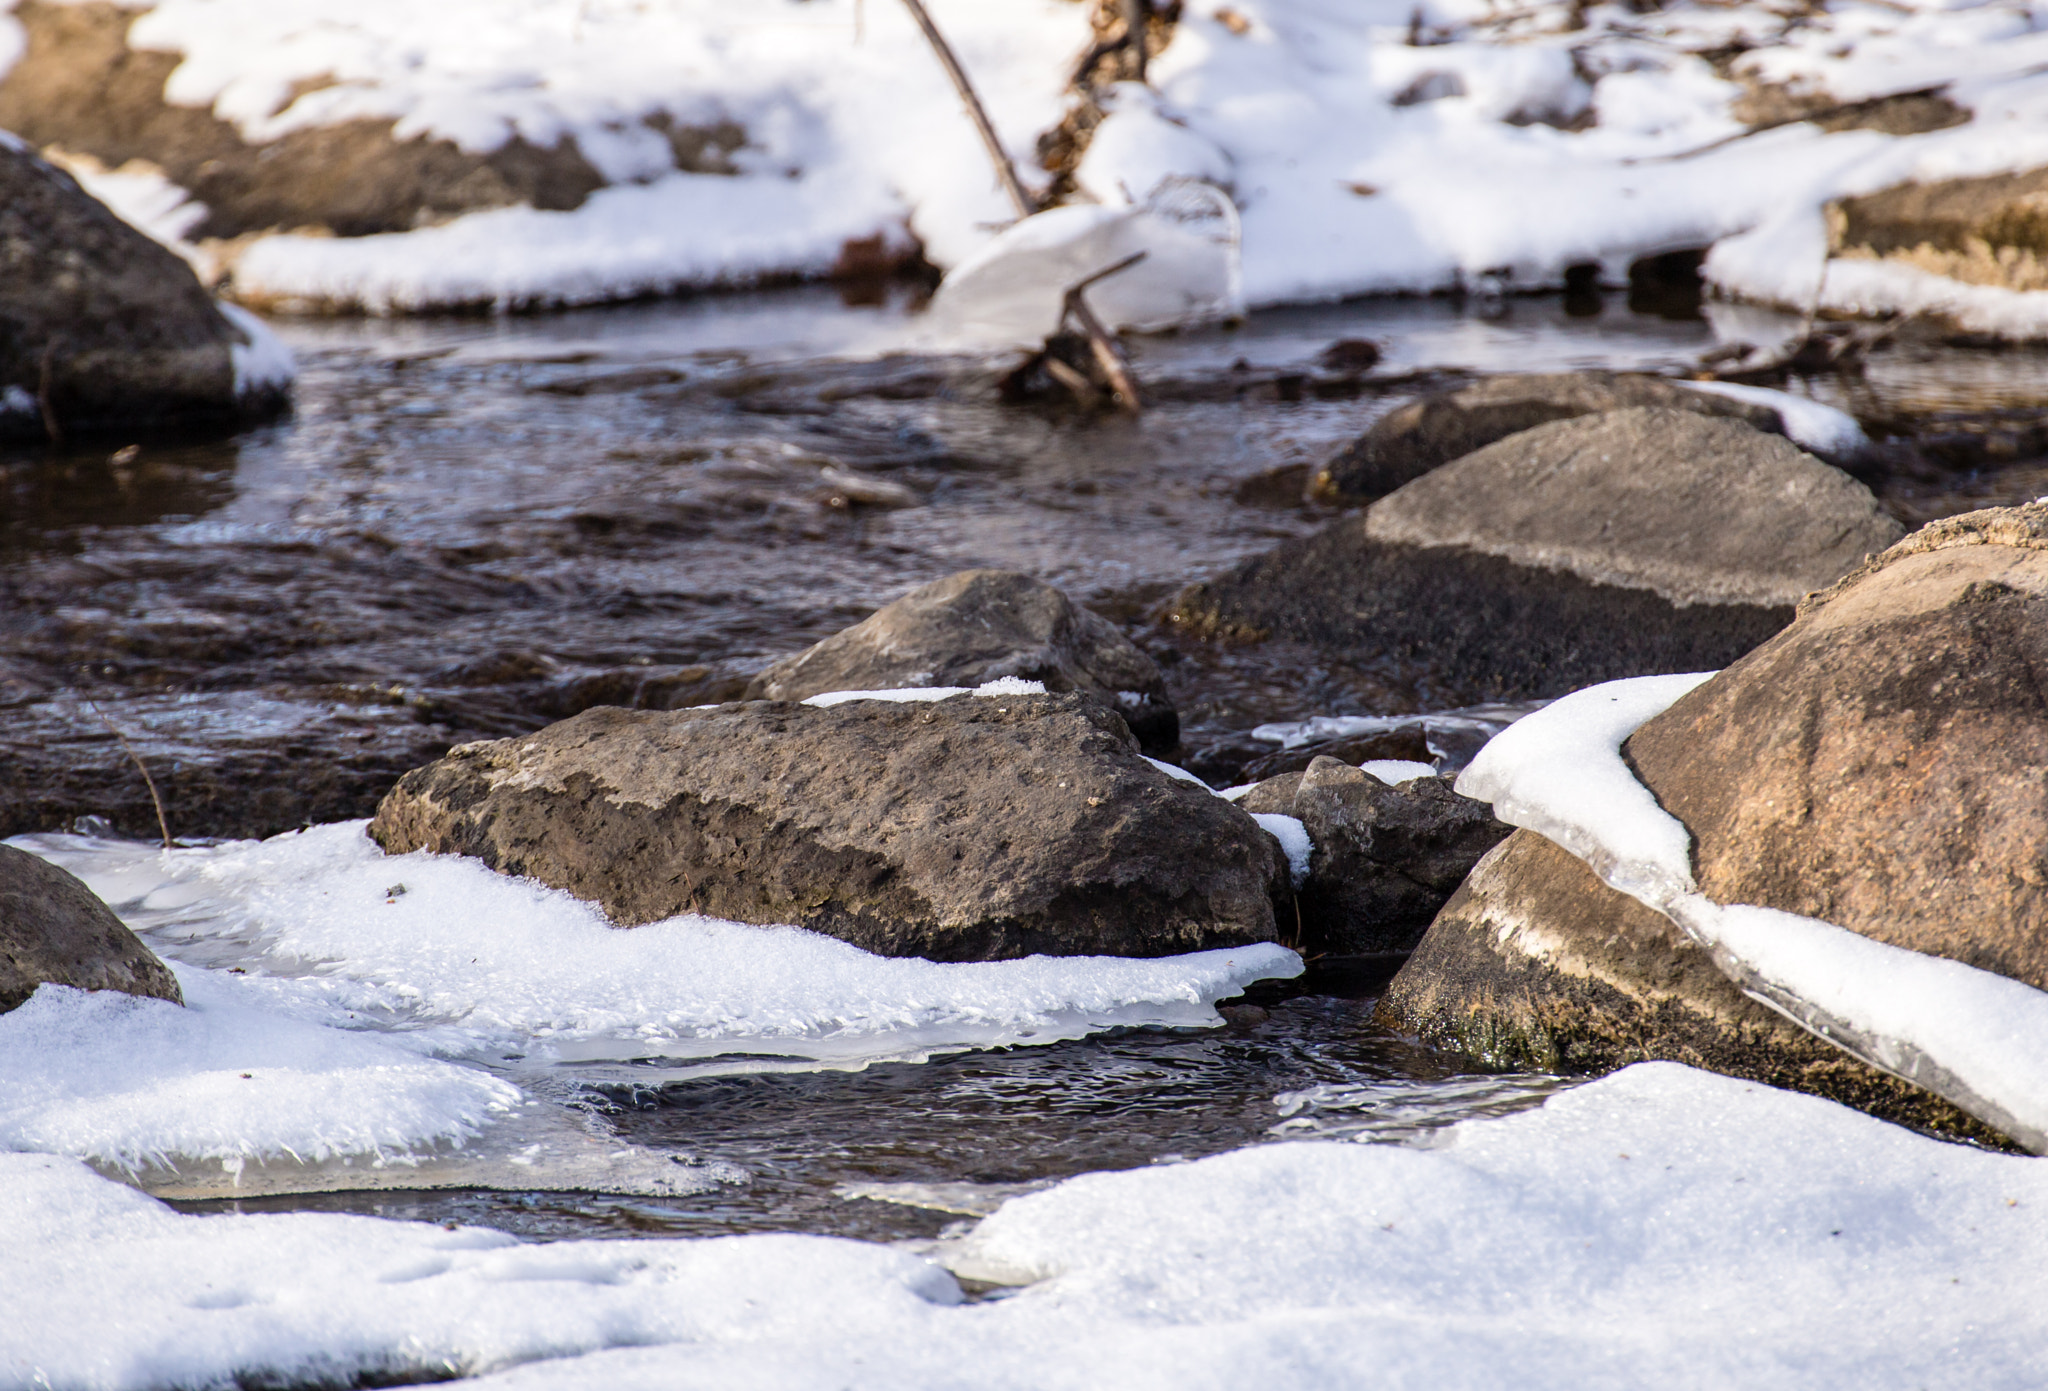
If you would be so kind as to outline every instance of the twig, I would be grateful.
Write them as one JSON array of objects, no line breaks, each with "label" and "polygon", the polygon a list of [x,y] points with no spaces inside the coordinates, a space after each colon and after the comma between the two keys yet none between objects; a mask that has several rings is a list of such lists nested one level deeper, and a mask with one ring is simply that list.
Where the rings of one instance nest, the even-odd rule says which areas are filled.
[{"label": "twig", "polygon": [[156,785],[146,765],[127,738],[92,702],[88,701],[84,706],[108,731],[120,744],[142,776],[152,801],[158,821],[164,849],[169,850],[175,846],[168,828],[165,810]]},{"label": "twig", "polygon": [[1081,327],[1116,399],[1129,413],[1136,414],[1143,409],[1136,382],[1110,334],[1085,300],[1084,292],[1094,284],[1134,265],[1145,258],[1148,252],[1140,251],[1085,278],[1068,289],[1064,297],[1062,321],[1070,314]]},{"label": "twig", "polygon": [[1150,9],[1149,0],[1122,0],[1122,11],[1125,29],[1125,42],[1132,50],[1134,57],[1135,80],[1141,83],[1147,82],[1148,51],[1146,25]]},{"label": "twig", "polygon": [[921,0],[902,0],[927,39],[954,86],[978,132],[996,169],[997,175],[1019,218],[1027,217],[1037,210],[1034,202],[1020,181],[1013,164],[1003,147],[984,108],[956,56],[935,25]]},{"label": "twig", "polygon": [[37,400],[43,423],[51,443],[61,446],[63,442],[63,432],[55,410],[51,395],[52,367],[57,342],[53,340],[46,344],[41,360]]}]

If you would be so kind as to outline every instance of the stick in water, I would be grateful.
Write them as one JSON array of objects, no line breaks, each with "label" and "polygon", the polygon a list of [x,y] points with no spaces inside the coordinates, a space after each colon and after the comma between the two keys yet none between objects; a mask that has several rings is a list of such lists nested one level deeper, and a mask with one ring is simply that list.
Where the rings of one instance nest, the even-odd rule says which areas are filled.
[{"label": "stick in water", "polygon": [[166,814],[156,785],[146,765],[125,735],[91,702],[86,702],[86,708],[108,731],[120,744],[142,776],[152,801],[158,822],[164,849],[169,850],[175,845],[168,830]]},{"label": "stick in water", "polygon": [[921,0],[902,0],[927,39],[954,86],[980,136],[995,167],[998,179],[1020,218],[1028,217],[1037,210],[1034,202],[1022,184],[961,64],[937,28]]}]

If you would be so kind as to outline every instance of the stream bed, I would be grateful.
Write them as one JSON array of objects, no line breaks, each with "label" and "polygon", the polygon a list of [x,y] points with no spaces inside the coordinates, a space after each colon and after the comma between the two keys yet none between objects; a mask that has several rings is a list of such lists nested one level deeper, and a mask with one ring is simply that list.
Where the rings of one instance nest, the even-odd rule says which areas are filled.
[{"label": "stream bed", "polygon": [[[1418,391],[1487,371],[1684,367],[1721,341],[1786,337],[1793,319],[1729,307],[1667,318],[1607,302],[1396,300],[1260,313],[1241,326],[1141,341],[1134,356],[1152,403],[1139,421],[998,400],[999,361],[921,354],[915,306],[804,288],[525,318],[284,322],[302,369],[294,415],[226,440],[84,442],[0,454],[0,835],[66,830],[144,838],[156,822],[129,751],[155,770],[171,834],[199,843],[366,816],[393,779],[460,741],[518,733],[602,703],[666,709],[733,697],[762,664],[848,625],[910,587],[974,565],[1025,569],[1117,621],[1160,662],[1183,720],[1183,759],[1192,765],[1276,722],[1441,710],[1442,673],[1396,663],[1355,670],[1288,643],[1211,648],[1153,625],[1159,604],[1180,588],[1338,515],[1302,500],[1308,472],[1382,413]],[[538,1191],[354,1192],[188,1201],[189,1210],[338,1210],[493,1226],[534,1238],[798,1230],[879,1239],[928,1239],[1012,1193],[1087,1170],[1142,1166],[1307,1135],[1418,1144],[1449,1121],[1537,1104],[1560,1079],[1486,1074],[1376,1028],[1373,999],[1391,969],[1314,964],[1300,979],[1256,984],[1213,1029],[1141,1028],[845,1070],[729,1072],[643,1083],[561,1067],[552,1089],[620,1141],[746,1175],[685,1197],[612,1197]],[[1869,481],[1906,524],[2048,493],[2048,355],[1904,333],[1859,377],[1792,382],[1900,445]],[[1361,339],[1383,350],[1370,371],[1330,348]]]}]

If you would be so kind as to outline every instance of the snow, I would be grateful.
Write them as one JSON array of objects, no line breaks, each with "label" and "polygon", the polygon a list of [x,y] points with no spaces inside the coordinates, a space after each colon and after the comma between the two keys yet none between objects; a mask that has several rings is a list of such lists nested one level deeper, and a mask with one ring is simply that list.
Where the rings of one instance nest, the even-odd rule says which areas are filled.
[{"label": "snow", "polygon": [[292,353],[269,327],[253,313],[234,304],[218,303],[218,308],[236,333],[230,348],[237,397],[280,391],[288,387],[296,377],[297,367]]},{"label": "snow", "polygon": [[1200,777],[1181,767],[1161,760],[1141,755],[1147,763],[1174,779],[1191,783],[1207,791],[1213,791]]},{"label": "snow", "polygon": [[976,687],[913,687],[873,690],[826,692],[806,698],[802,704],[820,707],[829,707],[854,701],[876,701],[900,703],[919,703],[934,702],[961,695],[989,698],[1047,694],[1042,682],[1013,677],[1000,677]]},{"label": "snow", "polygon": [[1274,813],[1253,813],[1253,819],[1279,842],[1287,856],[1292,886],[1298,890],[1308,878],[1313,850],[1313,842],[1303,822],[1290,815]]},{"label": "snow", "polygon": [[1745,992],[1850,1053],[1943,1096],[2036,1151],[2048,1151],[2048,994],[1998,974],[1878,942],[1820,920],[1753,905],[1719,905],[1698,892],[1691,871],[1691,835],[1632,774],[1619,750],[1629,734],[1707,678],[1708,674],[1635,678],[1586,688],[1525,718],[1492,740],[1456,782],[1459,793],[1491,802],[1501,820],[1535,830],[1585,861],[1603,881],[1667,916],[1700,945]]},{"label": "snow", "polygon": [[1398,787],[1417,778],[1436,776],[1436,770],[1432,764],[1410,760],[1369,760],[1358,765],[1363,771],[1388,786]]},{"label": "snow", "polygon": [[[1052,1042],[1120,1026],[1214,1026],[1214,1005],[1254,980],[1301,970],[1295,954],[1272,944],[1159,959],[1045,958],[959,964],[880,958],[821,934],[689,916],[626,931],[612,928],[590,904],[459,857],[385,856],[353,821],[255,841],[169,851],[63,834],[11,841],[76,873],[176,968],[190,1007],[47,987],[1,1021],[0,1147],[49,1150],[124,1169],[155,1168],[150,1185],[186,1190],[211,1167],[249,1187],[536,1186],[670,1192],[704,1179],[575,1129],[556,1107],[532,1108],[568,1079],[658,1081],[669,1077],[914,1060],[969,1048]],[[415,1170],[350,1180],[330,1160]]]},{"label": "snow", "polygon": [[[446,138],[471,151],[572,139],[610,184],[573,212],[506,208],[376,238],[265,235],[241,254],[234,282],[250,303],[390,312],[460,305],[520,307],[827,273],[852,239],[923,252],[959,278],[941,294],[938,327],[996,342],[1035,341],[1065,286],[1140,249],[1148,259],[1097,287],[1105,318],[1132,325],[1371,292],[1555,287],[1569,266],[1593,263],[1615,285],[1636,256],[1713,245],[1706,273],[1725,292],[1804,309],[1936,313],[2008,337],[2048,331],[2048,293],[1964,284],[1902,264],[1827,257],[1826,203],[1904,181],[2006,172],[2048,165],[2048,2],[1842,0],[1813,13],[1685,0],[1651,10],[1553,0],[1508,8],[1464,0],[1257,0],[1187,7],[1146,88],[1119,83],[1075,175],[1080,203],[1016,225],[954,94],[899,5],[846,0],[636,3],[625,0],[450,0],[426,10],[391,0],[162,0],[135,22],[134,43],[182,55],[166,94],[231,121],[254,142],[354,119],[396,120],[395,136]],[[1027,182],[1047,183],[1032,146],[1062,116],[1067,73],[1089,40],[1085,7],[1051,0],[933,5]],[[1843,102],[1940,87],[1975,118],[1955,128],[1902,137],[1799,123],[1748,134],[1732,112],[1747,79]],[[655,121],[744,127],[732,174],[678,172]],[[1157,215],[1157,198],[1175,188],[1220,188],[1234,205],[1220,228]],[[20,27],[0,14],[0,61],[19,45]]]},{"label": "snow", "polygon": [[1675,1386],[2025,1387],[2036,1384],[2048,1328],[2048,1172],[2039,1161],[1939,1143],[1826,1102],[1664,1064],[1646,1064],[1553,1096],[1538,1109],[1440,1130],[1428,1148],[1316,1141],[1258,1146],[1199,1161],[1081,1177],[1013,1199],[932,1257],[963,1276],[1038,1282],[1005,1298],[967,1304],[946,1269],[903,1249],[795,1235],[520,1245],[497,1233],[327,1214],[183,1216],[61,1158],[0,1154],[0,1225],[11,1237],[0,1275],[0,1377],[87,1389],[480,1375],[479,1389],[619,1388],[899,1386],[1017,1388],[1349,1388],[1367,1366],[1374,1386],[1452,1391],[1512,1385],[1534,1391]]},{"label": "snow", "polygon": [[1808,451],[1835,460],[1849,459],[1871,448],[1871,442],[1853,416],[1830,405],[1788,392],[1735,383],[1679,380],[1677,384],[1697,391],[1766,406],[1777,412],[1788,438]]}]

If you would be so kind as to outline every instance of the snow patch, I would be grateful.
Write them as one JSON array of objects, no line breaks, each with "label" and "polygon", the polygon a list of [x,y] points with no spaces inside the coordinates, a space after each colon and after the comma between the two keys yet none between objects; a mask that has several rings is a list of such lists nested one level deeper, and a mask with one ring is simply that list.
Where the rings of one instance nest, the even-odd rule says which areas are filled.
[{"label": "snow patch", "polygon": [[1854,417],[1834,407],[1792,393],[1738,383],[1680,380],[1677,384],[1696,391],[1766,406],[1776,411],[1789,439],[1811,452],[1835,460],[1851,458],[1869,449],[1872,443]]},{"label": "snow patch", "polygon": [[900,703],[917,703],[934,702],[962,695],[990,698],[1048,694],[1042,682],[1013,677],[1001,677],[976,687],[915,687],[873,690],[826,692],[806,698],[801,704],[825,708],[854,701],[876,701]]},{"label": "snow patch", "polygon": [[1307,881],[1314,847],[1312,840],[1303,822],[1290,815],[1274,813],[1253,813],[1253,819],[1280,843],[1287,857],[1292,887],[1299,889]]},{"label": "snow patch", "polygon": [[1370,760],[1358,765],[1364,772],[1389,786],[1398,787],[1418,778],[1436,776],[1436,770],[1432,764],[1409,760]]},{"label": "snow patch", "polygon": [[295,359],[281,339],[256,315],[234,304],[218,302],[216,306],[231,325],[236,339],[230,346],[236,395],[240,398],[273,394],[288,389],[298,373]]}]

